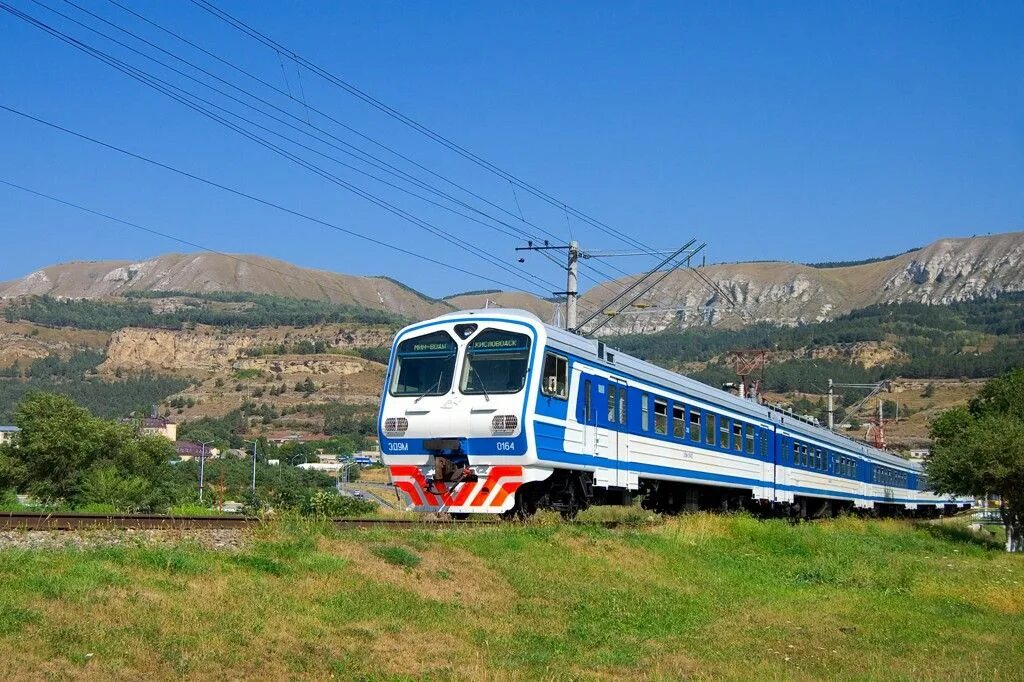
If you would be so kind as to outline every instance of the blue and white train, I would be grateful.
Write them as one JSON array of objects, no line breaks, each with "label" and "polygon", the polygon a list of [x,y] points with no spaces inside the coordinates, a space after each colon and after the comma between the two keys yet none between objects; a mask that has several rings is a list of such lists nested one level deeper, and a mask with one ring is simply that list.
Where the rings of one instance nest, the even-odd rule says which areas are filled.
[{"label": "blue and white train", "polygon": [[642,494],[645,507],[669,513],[692,509],[744,509],[797,516],[825,516],[845,510],[887,514],[937,515],[970,505],[968,500],[932,494],[919,465],[820,428],[790,414],[717,389],[606,347],[603,343],[544,324],[534,315],[520,310],[488,309],[452,313],[402,329],[395,338],[387,373],[378,424],[383,457],[393,481],[420,511],[529,515],[539,508],[552,508],[570,516],[593,503],[623,502]]}]

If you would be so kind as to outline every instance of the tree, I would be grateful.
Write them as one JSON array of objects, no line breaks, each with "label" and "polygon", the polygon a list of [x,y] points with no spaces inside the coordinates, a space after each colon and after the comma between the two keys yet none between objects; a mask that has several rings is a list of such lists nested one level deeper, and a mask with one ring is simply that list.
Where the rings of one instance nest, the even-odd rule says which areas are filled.
[{"label": "tree", "polygon": [[166,478],[167,461],[176,453],[170,441],[158,436],[138,436],[131,426],[98,418],[63,395],[34,392],[25,397],[15,410],[15,422],[20,428],[15,445],[0,452],[0,477],[5,487],[12,484],[47,502],[65,501],[73,503],[98,502],[129,510],[156,506],[167,502],[168,491],[159,484]]},{"label": "tree", "polygon": [[960,407],[945,411],[933,421],[930,431],[935,444],[925,467],[930,486],[936,493],[980,496],[998,495],[1001,501],[1001,515],[1007,534],[1007,551],[1024,551],[1024,367],[988,382],[966,408]]}]

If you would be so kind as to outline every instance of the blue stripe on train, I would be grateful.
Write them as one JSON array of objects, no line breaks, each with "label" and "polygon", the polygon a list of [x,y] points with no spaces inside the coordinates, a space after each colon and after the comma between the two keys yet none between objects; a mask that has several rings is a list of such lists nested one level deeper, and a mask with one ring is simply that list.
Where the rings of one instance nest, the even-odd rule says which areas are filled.
[{"label": "blue stripe on train", "polygon": [[[773,487],[780,490],[811,495],[837,497],[895,504],[946,504],[944,500],[922,500],[910,498],[890,498],[857,494],[841,491],[810,487],[778,484],[753,478],[726,475],[675,467],[636,462],[627,462],[625,470],[641,473],[648,473],[729,484],[734,486],[755,487]],[[564,449],[565,428],[544,422],[534,422],[538,459],[544,461],[573,464],[584,466],[613,469],[622,468],[617,460],[585,454],[567,453]]]}]

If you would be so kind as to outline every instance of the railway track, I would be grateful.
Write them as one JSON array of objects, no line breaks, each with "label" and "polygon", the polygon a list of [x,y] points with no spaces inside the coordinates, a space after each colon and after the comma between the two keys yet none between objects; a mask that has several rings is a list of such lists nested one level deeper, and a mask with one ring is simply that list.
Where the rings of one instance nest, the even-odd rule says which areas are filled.
[{"label": "railway track", "polygon": [[[66,531],[92,528],[153,529],[181,530],[190,529],[242,529],[259,527],[264,522],[261,518],[246,516],[170,516],[150,514],[124,515],[120,514],[11,512],[0,514],[0,529]],[[465,521],[437,520],[336,518],[331,520],[338,528],[407,528],[440,527],[459,525],[490,525],[495,521]]]}]

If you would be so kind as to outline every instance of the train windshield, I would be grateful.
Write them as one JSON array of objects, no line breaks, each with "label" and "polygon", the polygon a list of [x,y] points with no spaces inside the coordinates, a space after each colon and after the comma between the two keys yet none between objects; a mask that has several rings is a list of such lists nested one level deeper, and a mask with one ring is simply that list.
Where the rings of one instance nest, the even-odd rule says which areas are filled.
[{"label": "train windshield", "polygon": [[390,393],[396,396],[418,396],[441,395],[448,392],[451,388],[456,362],[457,346],[453,338],[443,330],[403,341],[397,346],[394,375]]},{"label": "train windshield", "polygon": [[468,345],[461,380],[461,391],[465,394],[488,394],[515,393],[523,389],[529,364],[531,342],[528,336],[503,330],[487,329],[478,334]]}]

